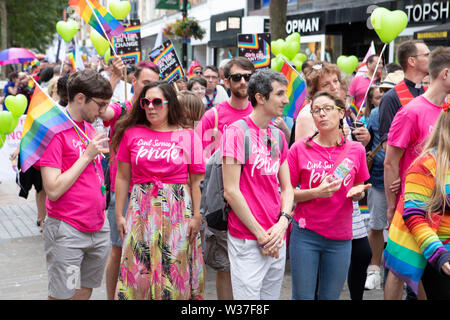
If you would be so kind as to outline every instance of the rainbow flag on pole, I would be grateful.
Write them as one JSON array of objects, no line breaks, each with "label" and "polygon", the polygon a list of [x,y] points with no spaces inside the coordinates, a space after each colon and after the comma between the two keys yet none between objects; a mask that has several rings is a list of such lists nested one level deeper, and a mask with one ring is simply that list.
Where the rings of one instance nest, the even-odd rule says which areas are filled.
[{"label": "rainbow flag on pole", "polygon": [[[69,4],[83,19],[87,23],[92,27],[100,34],[107,39],[111,40],[113,37],[118,36],[123,33],[124,29],[125,29],[123,25],[110,14],[97,0],[69,0]],[[98,21],[97,21],[96,16],[102,25],[101,27]],[[106,33],[106,38],[102,28],[102,26]],[[88,3],[86,2],[89,1],[90,7]],[[90,5],[92,8],[91,10]]]},{"label": "rainbow flag on pole", "polygon": [[289,104],[286,105],[283,111],[283,116],[288,116],[292,118],[296,119],[302,105],[306,97],[307,92],[306,87],[306,83],[294,69],[285,61],[282,67],[280,72],[285,76],[289,83],[287,89],[287,94],[289,98]]},{"label": "rainbow flag on pole", "polygon": [[20,144],[20,160],[21,170],[25,173],[42,155],[55,134],[74,126],[68,117],[64,113],[42,90],[39,85],[36,84],[34,92],[30,102],[22,133],[22,138]]}]

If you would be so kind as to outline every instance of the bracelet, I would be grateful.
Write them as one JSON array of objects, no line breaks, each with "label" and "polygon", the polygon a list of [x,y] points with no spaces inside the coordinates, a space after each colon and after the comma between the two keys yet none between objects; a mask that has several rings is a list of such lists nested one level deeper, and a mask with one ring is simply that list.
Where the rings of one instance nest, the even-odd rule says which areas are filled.
[{"label": "bracelet", "polygon": [[288,225],[292,222],[293,218],[292,216],[285,212],[281,211],[279,215],[279,219],[282,215],[283,216],[288,220]]}]

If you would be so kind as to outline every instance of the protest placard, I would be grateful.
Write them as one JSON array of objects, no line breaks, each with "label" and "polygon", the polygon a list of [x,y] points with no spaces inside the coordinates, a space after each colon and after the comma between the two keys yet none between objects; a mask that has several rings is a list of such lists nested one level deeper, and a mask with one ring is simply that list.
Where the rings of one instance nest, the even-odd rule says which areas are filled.
[{"label": "protest placard", "polygon": [[183,77],[184,73],[182,66],[171,41],[167,40],[159,47],[154,49],[149,55],[150,60],[155,63],[158,67],[160,71],[161,80],[171,83]]},{"label": "protest placard", "polygon": [[237,38],[239,55],[247,58],[254,64],[255,69],[262,68],[270,68],[270,51],[271,33],[261,33],[259,34],[238,34]]},{"label": "protest placard", "polygon": [[124,23],[125,31],[121,35],[113,38],[113,44],[117,53],[125,63],[131,65],[139,63],[141,60],[141,31],[140,20],[136,19],[134,20],[129,20],[125,25]]}]

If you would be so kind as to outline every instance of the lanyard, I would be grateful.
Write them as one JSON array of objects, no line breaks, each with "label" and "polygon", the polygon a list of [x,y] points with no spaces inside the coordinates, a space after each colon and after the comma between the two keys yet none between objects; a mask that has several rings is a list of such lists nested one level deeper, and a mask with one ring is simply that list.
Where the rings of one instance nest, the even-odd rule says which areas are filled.
[{"label": "lanyard", "polygon": [[215,88],[212,99],[209,98],[208,95],[205,95],[205,97],[207,101],[207,105],[206,110],[209,110],[212,106],[213,108],[213,104],[215,100],[217,93],[217,88]]},{"label": "lanyard", "polygon": [[[95,159],[93,159],[93,163],[94,169],[100,185],[100,188],[102,195],[105,195],[106,191],[106,185],[104,185],[101,178],[97,168]],[[80,133],[79,129],[77,126],[73,126],[73,128],[77,134],[79,138],[85,147],[85,149],[86,149],[88,145],[88,141],[85,141]],[[65,112],[69,117],[69,118],[73,120],[66,108]],[[85,137],[87,137],[86,127],[84,130]]]}]

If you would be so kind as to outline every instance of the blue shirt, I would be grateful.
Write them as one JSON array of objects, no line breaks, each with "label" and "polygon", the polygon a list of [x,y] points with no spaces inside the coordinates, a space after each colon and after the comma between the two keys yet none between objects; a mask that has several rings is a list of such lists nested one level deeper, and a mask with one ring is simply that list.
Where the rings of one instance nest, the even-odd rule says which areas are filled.
[{"label": "blue shirt", "polygon": [[[385,151],[381,147],[375,156],[371,172],[371,177],[369,180],[373,187],[377,189],[384,190],[384,167]],[[379,107],[375,107],[371,112],[368,121],[367,129],[372,130],[373,134],[373,138],[372,151],[380,143],[379,126]]]},{"label": "blue shirt", "polygon": [[[8,92],[9,87],[14,87],[15,85],[15,83],[11,81],[10,81],[4,86],[3,91],[4,94],[3,95],[5,99],[9,94],[10,96],[9,90]],[[3,110],[6,110],[5,102],[3,100]]]}]

